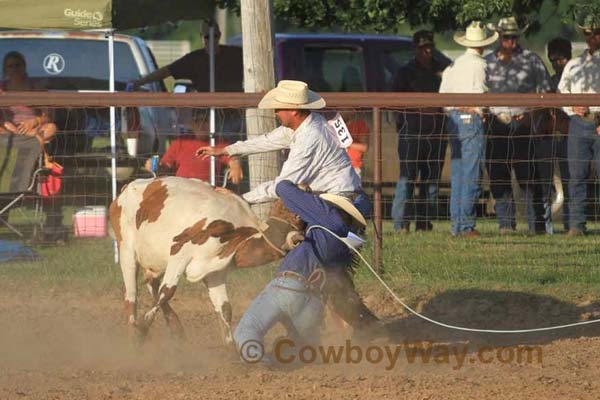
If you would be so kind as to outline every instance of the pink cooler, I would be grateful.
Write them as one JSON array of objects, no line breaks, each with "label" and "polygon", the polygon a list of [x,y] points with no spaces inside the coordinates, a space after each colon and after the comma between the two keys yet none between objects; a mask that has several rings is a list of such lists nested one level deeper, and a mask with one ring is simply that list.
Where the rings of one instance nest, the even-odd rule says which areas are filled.
[{"label": "pink cooler", "polygon": [[105,237],[107,234],[107,211],[105,206],[89,206],[76,210],[73,216],[73,225],[75,237]]}]

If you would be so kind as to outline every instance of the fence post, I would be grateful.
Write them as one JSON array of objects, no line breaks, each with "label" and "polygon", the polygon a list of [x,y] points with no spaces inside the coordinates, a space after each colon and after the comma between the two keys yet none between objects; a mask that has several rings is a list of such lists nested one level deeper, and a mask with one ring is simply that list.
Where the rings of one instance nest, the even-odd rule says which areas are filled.
[{"label": "fence post", "polygon": [[382,233],[382,151],[381,112],[379,107],[373,107],[374,155],[373,197],[374,205],[374,210],[373,214],[374,222],[374,234],[375,238],[374,257],[375,268],[378,273],[381,273]]}]

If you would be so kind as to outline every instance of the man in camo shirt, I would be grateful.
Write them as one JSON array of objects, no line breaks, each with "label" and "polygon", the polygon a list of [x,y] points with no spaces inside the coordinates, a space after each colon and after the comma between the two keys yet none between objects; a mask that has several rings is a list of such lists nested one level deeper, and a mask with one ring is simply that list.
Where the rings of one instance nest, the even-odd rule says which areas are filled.
[{"label": "man in camo shirt", "polygon": [[[538,135],[541,116],[529,109],[517,107],[490,107],[492,115],[488,123],[487,156],[491,190],[496,202],[495,209],[501,234],[506,234],[516,229],[515,206],[511,183],[511,169],[514,171],[520,186],[524,189],[527,212],[529,234],[546,233],[546,226],[542,183],[535,174],[534,162],[535,158],[544,159],[544,138]],[[499,47],[486,57],[487,65],[487,84],[490,93],[543,93],[551,91],[550,76],[540,57],[529,50],[522,48],[518,43],[519,38],[526,28],[520,29],[514,16],[500,19],[497,29],[500,35]]]}]

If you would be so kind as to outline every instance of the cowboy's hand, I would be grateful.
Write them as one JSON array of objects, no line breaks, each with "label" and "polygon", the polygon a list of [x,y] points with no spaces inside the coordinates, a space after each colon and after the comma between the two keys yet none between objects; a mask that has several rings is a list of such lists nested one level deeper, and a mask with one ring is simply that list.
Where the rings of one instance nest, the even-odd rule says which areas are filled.
[{"label": "cowboy's hand", "polygon": [[244,176],[243,174],[243,170],[238,160],[236,159],[231,159],[229,163],[230,171],[229,176],[229,180],[234,184],[239,184],[242,180]]},{"label": "cowboy's hand", "polygon": [[573,108],[573,112],[577,115],[581,117],[583,117],[589,112],[589,108],[584,106],[574,106]]},{"label": "cowboy's hand", "polygon": [[217,193],[226,194],[232,194],[234,193],[230,190],[226,188],[222,187],[215,187],[214,189]]},{"label": "cowboy's hand", "polygon": [[225,154],[226,153],[224,148],[220,148],[209,146],[205,146],[198,148],[196,151],[196,156],[205,159],[211,156],[220,156]]}]

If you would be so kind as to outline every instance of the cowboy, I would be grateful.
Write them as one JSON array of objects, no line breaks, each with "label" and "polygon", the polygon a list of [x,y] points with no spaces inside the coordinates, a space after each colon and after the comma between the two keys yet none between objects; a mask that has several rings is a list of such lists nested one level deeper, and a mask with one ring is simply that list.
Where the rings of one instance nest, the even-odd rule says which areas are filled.
[{"label": "cowboy", "polygon": [[[437,216],[438,182],[442,168],[447,144],[443,138],[444,126],[444,116],[440,108],[432,107],[408,110],[399,113],[397,118],[398,144],[398,153],[400,165],[400,172],[394,195],[392,210],[394,229],[401,234],[409,233],[412,213],[408,211],[408,205],[412,203],[414,197],[415,181],[420,178],[419,197],[416,207],[416,231],[429,231],[433,229],[431,220]],[[426,30],[419,30],[412,36],[415,47],[415,57],[399,68],[395,75],[392,91],[399,92],[439,92],[442,72],[452,62],[436,50],[433,32]]]},{"label": "cowboy", "polygon": [[366,218],[370,209],[370,202],[361,189],[360,179],[355,172],[345,151],[338,145],[337,140],[329,129],[327,121],[321,114],[311,111],[325,107],[325,100],[316,93],[310,90],[305,82],[289,80],[281,80],[277,86],[266,94],[257,106],[262,109],[273,109],[282,126],[266,134],[244,141],[239,141],[223,148],[204,146],[197,149],[197,155],[207,156],[242,156],[289,148],[289,154],[278,176],[275,180],[262,183],[249,192],[243,194],[243,198],[250,203],[262,203],[278,198],[276,187],[279,182],[289,179],[292,183],[309,185],[315,191],[337,194],[351,199]]},{"label": "cowboy", "polygon": [[[451,151],[451,193],[450,202],[451,224],[451,232],[453,236],[476,237],[480,234],[475,228],[476,211],[475,207],[480,195],[480,182],[482,166],[485,154],[485,132],[483,122],[483,110],[478,107],[464,107],[460,108],[445,108],[449,118],[447,124],[450,139]],[[455,42],[467,48],[464,54],[457,58],[454,63],[444,70],[440,87],[440,93],[484,93],[488,90],[485,82],[486,62],[482,55],[485,46],[489,46],[497,40],[498,32],[491,33],[486,30],[481,21],[472,21],[464,33],[457,33],[453,36]]]},{"label": "cowboy", "polygon": [[[569,236],[579,236],[584,234],[586,230],[585,206],[587,198],[587,181],[590,174],[590,161],[595,161],[597,174],[600,174],[600,109],[596,107],[575,106],[562,108],[570,117],[568,139],[568,157],[570,181],[569,185],[570,199]],[[600,93],[600,81],[598,77],[600,73],[600,16],[588,15],[582,25],[577,25],[584,35],[588,48],[581,55],[570,60],[565,67],[558,87],[559,93],[571,93],[575,94],[590,93]]]},{"label": "cowboy", "polygon": [[[551,156],[544,157],[544,152],[551,147],[551,140],[547,141],[538,135],[538,126],[542,115],[538,115],[525,108],[509,107],[490,107],[492,116],[488,122],[489,136],[487,143],[487,157],[491,191],[495,199],[495,209],[501,234],[508,234],[516,229],[515,207],[511,181],[511,170],[514,170],[519,185],[524,189],[527,212],[529,234],[552,233],[551,226],[546,227],[546,211],[544,205],[544,184],[550,188],[552,178],[537,176],[533,160],[537,159],[543,160]],[[496,29],[500,35],[498,49],[486,56],[487,66],[486,83],[490,93],[542,93],[551,91],[550,78],[545,66],[540,57],[527,49],[522,48],[518,43],[519,38],[527,28],[520,28],[515,18],[511,16],[500,20]]]},{"label": "cowboy", "polygon": [[308,344],[315,345],[319,343],[320,330],[323,308],[322,290],[327,277],[351,266],[352,254],[348,247],[330,233],[316,226],[325,227],[348,242],[360,246],[361,240],[356,234],[366,226],[366,220],[347,198],[329,193],[315,195],[301,189],[288,180],[280,180],[275,187],[277,194],[291,212],[297,214],[306,224],[305,240],[289,252],[281,262],[275,277],[250,305],[242,317],[234,333],[234,340],[243,360],[248,361],[249,344],[262,346],[264,336],[275,323],[280,322],[286,327],[289,339],[297,346]]}]

